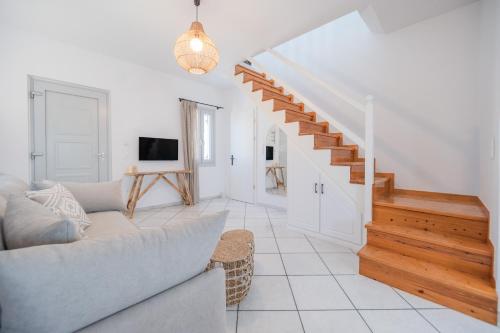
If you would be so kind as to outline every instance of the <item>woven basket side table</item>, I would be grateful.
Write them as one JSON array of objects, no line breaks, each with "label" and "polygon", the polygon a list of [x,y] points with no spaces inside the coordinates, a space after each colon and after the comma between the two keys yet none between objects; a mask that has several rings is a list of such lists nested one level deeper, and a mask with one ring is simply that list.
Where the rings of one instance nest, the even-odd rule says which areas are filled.
[{"label": "woven basket side table", "polygon": [[247,294],[250,288],[253,269],[252,253],[248,245],[242,242],[236,241],[221,240],[217,246],[207,268],[208,271],[221,264],[225,270],[226,278],[226,305],[232,305],[240,303]]},{"label": "woven basket side table", "polygon": [[253,275],[254,261],[255,245],[254,240],[254,236],[252,232],[247,230],[241,229],[237,229],[235,230],[227,231],[222,234],[221,239],[223,240],[236,241],[244,243],[248,245],[250,249],[251,253],[251,260],[252,264],[251,266],[252,268],[251,275]]}]

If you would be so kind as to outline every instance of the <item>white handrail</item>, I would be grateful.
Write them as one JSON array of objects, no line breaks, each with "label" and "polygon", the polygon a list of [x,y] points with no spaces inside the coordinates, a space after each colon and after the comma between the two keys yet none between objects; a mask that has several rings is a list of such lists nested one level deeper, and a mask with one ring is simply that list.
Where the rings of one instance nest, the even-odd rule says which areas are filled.
[{"label": "white handrail", "polygon": [[272,78],[277,84],[285,87],[288,92],[292,94],[299,100],[309,107],[320,117],[324,120],[329,122],[333,127],[337,129],[341,132],[354,143],[358,145],[361,148],[365,149],[365,141],[347,127],[340,122],[333,118],[333,116],[328,113],[298,92],[291,87],[291,85],[281,79],[274,74],[267,70],[254,59],[250,58],[252,65],[261,71],[266,72],[271,74]]},{"label": "white handrail", "polygon": [[[365,126],[365,136],[364,140],[357,135],[346,126],[335,120],[333,116],[323,110],[295,90],[291,89],[289,85],[271,73],[276,82],[281,85],[287,87],[287,90],[295,96],[306,105],[312,108],[320,117],[329,122],[336,128],[360,147],[364,148],[365,162],[364,167],[365,175],[364,198],[364,214],[363,219],[365,224],[371,222],[372,218],[372,205],[373,187],[375,175],[374,156],[374,109],[373,96],[369,95],[366,97],[365,104],[360,103],[340,92],[330,85],[317,77],[302,66],[287,58],[276,51],[268,48],[267,52],[282,62],[307,78],[323,87],[359,111],[364,112]],[[251,62],[262,70],[264,68],[257,63],[253,58]]]},{"label": "white handrail", "polygon": [[317,77],[306,69],[306,68],[299,64],[282,55],[278,52],[272,49],[267,49],[266,51],[281,61],[311,80],[315,82],[346,102],[359,111],[365,112],[365,105],[362,104],[342,93],[337,90],[329,84],[322,80]]}]

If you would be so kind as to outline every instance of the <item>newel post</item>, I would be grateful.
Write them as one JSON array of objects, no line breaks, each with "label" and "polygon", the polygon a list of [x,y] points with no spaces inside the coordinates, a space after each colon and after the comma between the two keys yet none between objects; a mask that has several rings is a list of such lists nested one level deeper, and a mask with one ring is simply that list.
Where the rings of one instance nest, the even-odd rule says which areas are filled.
[{"label": "newel post", "polygon": [[373,194],[372,189],[374,181],[374,128],[374,109],[373,96],[368,95],[365,100],[365,182],[364,205],[364,224],[371,222],[372,218],[372,196]]}]

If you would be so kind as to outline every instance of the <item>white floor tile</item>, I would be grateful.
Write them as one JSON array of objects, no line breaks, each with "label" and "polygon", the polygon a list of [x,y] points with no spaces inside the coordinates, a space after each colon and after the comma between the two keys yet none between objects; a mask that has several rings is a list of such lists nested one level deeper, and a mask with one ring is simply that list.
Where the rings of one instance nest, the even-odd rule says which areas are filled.
[{"label": "white floor tile", "polygon": [[309,243],[306,238],[276,238],[281,253],[313,253],[315,252]]},{"label": "white floor tile", "polygon": [[421,316],[414,310],[361,310],[360,313],[374,333],[403,333],[436,333],[437,331]]},{"label": "white floor tile", "polygon": [[254,275],[285,275],[285,271],[283,267],[281,258],[279,254],[255,254],[254,257],[255,266]]},{"label": "white floor tile", "polygon": [[322,310],[345,309],[354,309],[351,303],[335,280],[332,276],[290,276],[289,278],[295,300],[299,310]]},{"label": "white floor tile", "polygon": [[394,288],[396,291],[398,293],[409,303],[415,308],[420,309],[441,309],[445,308],[445,307],[439,304],[432,302],[421,297],[419,297],[401,290]]},{"label": "white floor tile", "polygon": [[268,218],[247,218],[249,217],[245,218],[245,225],[248,226],[270,226],[270,223]]},{"label": "white floor tile", "polygon": [[225,226],[237,226],[243,228],[244,226],[244,219],[242,218],[227,218],[226,221]]},{"label": "white floor tile", "polygon": [[410,305],[390,287],[374,280],[358,275],[338,275],[336,278],[357,309],[411,309]]},{"label": "white floor tile", "polygon": [[354,310],[344,310],[342,311],[301,311],[300,314],[304,327],[306,333],[370,333],[370,331],[358,313]]},{"label": "white floor tile", "polygon": [[254,242],[255,240],[255,252],[258,253],[279,253],[278,248],[276,242],[274,238],[267,238],[255,237]]},{"label": "white floor tile", "polygon": [[245,225],[245,229],[246,229],[250,231],[254,234],[254,237],[274,237],[273,231],[271,226],[270,224],[268,225],[257,225],[259,226],[251,225]]},{"label": "white floor tile", "polygon": [[277,218],[270,218],[271,224],[275,225],[279,225],[286,226],[288,221],[287,219]]},{"label": "white floor tile", "polygon": [[237,316],[237,312],[235,311],[226,311],[226,332],[229,333],[236,333]]},{"label": "white floor tile", "polygon": [[301,238],[305,237],[304,234],[293,230],[291,230],[284,225],[273,225],[273,228],[276,238]]},{"label": "white floor tile", "polygon": [[303,332],[298,312],[294,311],[242,311],[239,312],[238,325],[238,333],[301,333]]},{"label": "white floor tile", "polygon": [[319,256],[315,253],[285,253],[281,255],[288,275],[328,275],[330,274],[328,270],[321,260]]},{"label": "white floor tile", "polygon": [[317,251],[321,253],[324,252],[345,253],[352,253],[352,251],[348,248],[342,246],[325,240],[314,238],[309,237],[309,239],[316,250]]},{"label": "white floor tile", "polygon": [[332,273],[333,274],[357,274],[359,270],[359,259],[356,254],[350,253],[319,253]]},{"label": "white floor tile", "polygon": [[426,318],[442,333],[496,333],[500,332],[500,328],[496,326],[492,325],[465,315],[456,311],[448,309],[434,309],[430,310],[417,310]]},{"label": "white floor tile", "polygon": [[287,279],[285,276],[254,276],[253,278],[251,287],[249,292],[245,299],[240,303],[239,310],[296,310],[295,305]]}]

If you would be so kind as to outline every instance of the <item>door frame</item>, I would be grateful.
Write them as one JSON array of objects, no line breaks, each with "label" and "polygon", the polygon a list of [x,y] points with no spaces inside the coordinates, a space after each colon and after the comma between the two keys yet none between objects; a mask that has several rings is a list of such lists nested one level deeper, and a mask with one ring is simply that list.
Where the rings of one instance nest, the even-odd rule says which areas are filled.
[{"label": "door frame", "polygon": [[97,88],[60,80],[52,79],[29,74],[27,78],[28,117],[28,138],[29,148],[28,159],[30,167],[29,170],[29,181],[33,183],[35,175],[35,167],[34,160],[31,156],[31,153],[34,152],[34,114],[35,98],[32,98],[31,92],[34,90],[35,81],[43,82],[45,83],[63,85],[72,88],[81,89],[102,94],[105,96],[104,107],[106,126],[105,125],[106,132],[106,142],[105,146],[107,150],[107,156],[105,156],[107,166],[105,169],[105,179],[100,179],[100,181],[108,181],[112,180],[112,161],[111,128],[110,124],[111,120],[110,103],[110,91],[105,89]]}]

